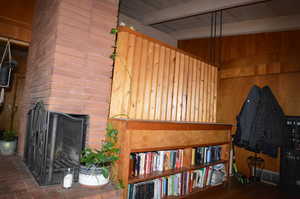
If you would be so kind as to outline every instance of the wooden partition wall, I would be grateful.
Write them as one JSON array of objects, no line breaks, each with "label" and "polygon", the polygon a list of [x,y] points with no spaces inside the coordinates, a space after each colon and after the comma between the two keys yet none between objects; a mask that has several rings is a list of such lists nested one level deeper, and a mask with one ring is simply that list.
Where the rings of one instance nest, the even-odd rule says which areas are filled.
[{"label": "wooden partition wall", "polygon": [[117,47],[113,78],[113,82],[110,112],[110,117],[114,117],[134,119],[151,120],[187,121],[196,122],[216,122],[216,116],[217,75],[217,68],[210,65],[183,51],[167,45],[149,37],[126,28],[120,28],[117,39]]},{"label": "wooden partition wall", "polygon": [[[220,122],[235,124],[237,116],[252,86],[256,84],[261,87],[268,85],[272,90],[279,103],[283,109],[286,115],[300,115],[300,94],[299,90],[300,78],[300,58],[299,54],[300,50],[300,30],[243,35],[233,36],[226,36],[222,38],[222,62],[219,73],[220,85],[218,92],[218,108],[217,121]],[[179,47],[204,59],[209,57],[210,49],[208,45],[210,41],[209,39],[195,39],[191,40],[185,40],[177,42]],[[255,154],[241,148],[236,147],[236,160],[239,172],[249,176],[249,168],[247,162],[247,158]],[[279,172],[280,168],[280,157],[275,159],[262,154],[258,155],[265,160],[265,169]]]}]

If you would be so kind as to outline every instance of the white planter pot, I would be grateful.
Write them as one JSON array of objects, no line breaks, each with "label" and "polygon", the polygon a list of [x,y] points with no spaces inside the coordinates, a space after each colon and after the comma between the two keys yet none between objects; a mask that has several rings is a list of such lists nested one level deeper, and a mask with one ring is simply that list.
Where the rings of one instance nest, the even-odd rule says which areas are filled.
[{"label": "white planter pot", "polygon": [[101,174],[101,169],[99,168],[89,168],[81,166],[80,169],[79,176],[79,180],[78,182],[83,185],[90,186],[99,186],[107,184],[109,182],[109,178],[110,177],[106,178]]},{"label": "white planter pot", "polygon": [[17,140],[11,141],[6,141],[0,140],[0,151],[1,155],[12,155],[14,154],[16,150]]}]

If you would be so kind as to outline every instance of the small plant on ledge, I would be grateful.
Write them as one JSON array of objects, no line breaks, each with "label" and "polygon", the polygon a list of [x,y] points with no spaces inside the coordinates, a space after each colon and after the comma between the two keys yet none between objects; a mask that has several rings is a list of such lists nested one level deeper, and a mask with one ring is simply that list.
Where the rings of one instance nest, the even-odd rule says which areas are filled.
[{"label": "small plant on ledge", "polygon": [[7,131],[3,131],[1,134],[0,139],[0,151],[1,155],[13,155],[15,153],[17,144],[17,135],[15,131],[11,130]]},{"label": "small plant on ledge", "polygon": [[106,138],[102,145],[101,149],[95,150],[88,148],[84,149],[80,161],[81,165],[80,169],[79,178],[79,183],[85,185],[100,186],[108,183],[111,169],[115,162],[119,159],[120,149],[116,147],[117,142],[117,138],[118,132],[117,130],[113,128],[111,124],[108,124],[106,131]]}]

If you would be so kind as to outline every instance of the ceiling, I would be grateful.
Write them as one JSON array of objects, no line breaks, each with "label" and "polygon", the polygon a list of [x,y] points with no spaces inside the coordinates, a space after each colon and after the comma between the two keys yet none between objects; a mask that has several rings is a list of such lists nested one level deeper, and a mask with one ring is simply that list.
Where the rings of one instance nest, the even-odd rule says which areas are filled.
[{"label": "ceiling", "polygon": [[[246,26],[244,27],[241,25],[247,25],[243,22],[252,22],[254,25],[256,20],[261,27],[264,23],[273,31],[284,29],[296,29],[300,28],[300,24],[297,17],[300,17],[300,0],[270,0],[257,3],[229,8],[223,10],[223,26],[225,29],[227,25],[232,29],[229,31],[239,35],[238,29],[242,29],[244,32],[259,31],[255,28],[253,30],[245,31]],[[187,15],[183,18],[169,20],[165,21],[161,20],[159,23],[147,24],[161,31],[171,35],[178,39],[184,39],[196,37],[191,34],[185,38],[184,32],[191,31],[197,33],[201,37],[209,36],[211,17],[211,13],[201,13],[196,15],[190,16]],[[180,12],[180,8],[192,2],[194,0],[121,0],[120,5],[120,12],[145,24],[145,17],[153,15],[158,12],[167,12],[169,8],[177,8]],[[285,20],[290,23],[291,19],[297,19],[294,23],[287,26],[284,21]],[[280,19],[281,22],[271,21],[271,18],[275,20]],[[289,16],[291,17],[282,19],[282,16]],[[204,2],[207,0],[197,0]],[[247,27],[251,28],[249,23]],[[232,30],[234,27],[237,31]],[[265,19],[269,19],[266,21],[262,21]],[[269,24],[273,24],[271,28]],[[222,0],[222,1],[226,2],[226,0]],[[235,26],[231,25],[235,23]],[[283,27],[279,27],[280,24]],[[205,32],[204,29],[208,29]],[[266,29],[261,31],[267,31]],[[213,0],[216,1],[221,1],[219,0]],[[173,12],[177,10],[172,10]],[[201,4],[199,8],[201,8]]]}]

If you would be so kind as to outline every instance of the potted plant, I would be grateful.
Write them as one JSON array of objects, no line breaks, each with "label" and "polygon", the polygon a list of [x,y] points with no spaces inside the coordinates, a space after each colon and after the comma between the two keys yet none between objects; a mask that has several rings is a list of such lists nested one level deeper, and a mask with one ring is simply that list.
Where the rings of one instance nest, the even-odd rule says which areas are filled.
[{"label": "potted plant", "polygon": [[113,165],[119,158],[120,149],[116,147],[118,131],[113,128],[111,124],[109,124],[106,130],[106,138],[102,145],[102,147],[98,150],[93,150],[89,148],[84,149],[81,156],[80,161],[81,164],[79,174],[79,183],[83,185],[96,186],[100,186],[109,183],[110,170]]},{"label": "potted plant", "polygon": [[15,131],[9,130],[11,131],[4,131],[0,139],[0,151],[1,155],[13,155],[15,153],[17,144],[17,136]]}]

